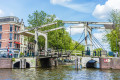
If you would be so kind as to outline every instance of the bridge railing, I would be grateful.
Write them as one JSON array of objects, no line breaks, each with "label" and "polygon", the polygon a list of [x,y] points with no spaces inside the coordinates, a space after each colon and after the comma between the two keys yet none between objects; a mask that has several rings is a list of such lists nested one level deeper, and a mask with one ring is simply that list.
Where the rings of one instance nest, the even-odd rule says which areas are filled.
[{"label": "bridge railing", "polygon": [[68,51],[63,50],[65,51],[57,50],[53,50],[50,52],[48,52],[48,56],[59,56],[57,57],[65,56],[69,56],[69,52],[71,51],[66,50]]},{"label": "bridge railing", "polygon": [[82,51],[82,57],[88,57],[86,56],[97,57],[101,57],[101,51],[96,52],[92,51]]}]

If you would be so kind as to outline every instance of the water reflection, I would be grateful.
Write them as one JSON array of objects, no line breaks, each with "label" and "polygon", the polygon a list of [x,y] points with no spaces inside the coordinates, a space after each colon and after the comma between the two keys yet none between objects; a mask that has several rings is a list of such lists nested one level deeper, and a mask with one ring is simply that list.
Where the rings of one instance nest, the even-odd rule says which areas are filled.
[{"label": "water reflection", "polygon": [[24,69],[0,69],[0,80],[120,80],[120,71],[118,70],[109,70],[93,69],[88,69],[76,70],[75,71],[74,66],[60,66],[56,68],[38,68],[34,69],[36,68]]}]

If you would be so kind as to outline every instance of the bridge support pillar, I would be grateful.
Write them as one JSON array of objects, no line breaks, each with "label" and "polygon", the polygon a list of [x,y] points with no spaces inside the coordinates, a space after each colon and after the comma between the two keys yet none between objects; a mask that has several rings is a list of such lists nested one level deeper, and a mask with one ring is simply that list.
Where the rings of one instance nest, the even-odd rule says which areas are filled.
[{"label": "bridge support pillar", "polygon": [[47,35],[46,33],[45,40],[45,56],[47,56]]},{"label": "bridge support pillar", "polygon": [[58,65],[58,61],[56,59],[55,61],[55,67],[59,66]]},{"label": "bridge support pillar", "polygon": [[26,68],[26,59],[20,59],[20,68],[22,69]]},{"label": "bridge support pillar", "polygon": [[92,30],[91,28],[89,32],[90,38],[90,55],[93,56],[93,49],[92,44],[93,46],[92,40],[92,36],[91,32],[92,34]]},{"label": "bridge support pillar", "polygon": [[88,24],[86,24],[88,23],[84,24],[85,28],[85,49],[87,52],[87,28]]},{"label": "bridge support pillar", "polygon": [[38,53],[38,39],[37,41],[38,35],[36,28],[35,30],[35,42],[36,40],[35,45],[35,57]]}]

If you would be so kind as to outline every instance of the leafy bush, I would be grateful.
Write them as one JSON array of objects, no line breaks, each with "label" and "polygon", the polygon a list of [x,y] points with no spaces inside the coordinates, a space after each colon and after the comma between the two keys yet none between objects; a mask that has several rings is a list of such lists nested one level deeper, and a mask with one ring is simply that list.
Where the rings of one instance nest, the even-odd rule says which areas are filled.
[{"label": "leafy bush", "polygon": [[[82,56],[82,54],[76,54],[78,56]],[[71,54],[73,56],[75,56],[75,54]]]},{"label": "leafy bush", "polygon": [[15,62],[15,58],[12,58],[12,61]]},{"label": "leafy bush", "polygon": [[24,56],[24,53],[21,52],[20,55],[21,57]]},{"label": "leafy bush", "polygon": [[82,56],[82,54],[77,54],[77,56]]},{"label": "leafy bush", "polygon": [[75,56],[75,54],[70,54],[73,56]]}]

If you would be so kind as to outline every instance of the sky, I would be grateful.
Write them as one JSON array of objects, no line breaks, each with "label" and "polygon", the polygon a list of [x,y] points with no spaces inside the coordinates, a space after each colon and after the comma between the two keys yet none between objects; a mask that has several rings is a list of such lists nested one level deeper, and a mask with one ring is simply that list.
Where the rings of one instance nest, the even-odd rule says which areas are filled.
[{"label": "sky", "polygon": [[[25,26],[27,26],[29,25],[27,21],[28,17],[28,15],[33,13],[36,10],[40,11],[42,10],[46,12],[48,14],[54,14],[56,15],[58,19],[60,19],[64,21],[94,21],[103,22],[107,22],[108,16],[111,10],[114,9],[120,9],[119,2],[120,4],[120,0],[0,0],[0,17],[7,16],[15,16],[19,17],[19,18],[24,20]],[[103,44],[105,48],[109,47],[107,43],[102,42],[102,40],[103,36],[107,33],[103,30],[93,30],[93,35]],[[75,40],[77,41],[78,40],[80,35],[81,35],[83,29],[74,29],[76,28],[72,29],[72,33],[71,37]],[[67,31],[69,32],[70,30],[67,25],[66,30]]]}]

